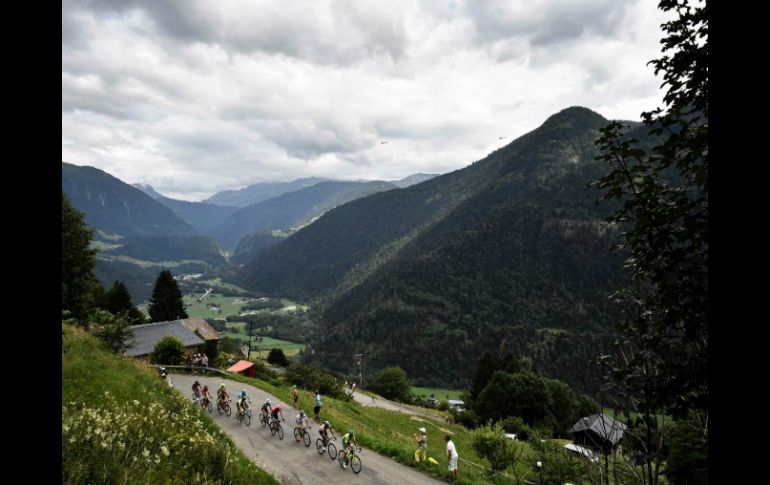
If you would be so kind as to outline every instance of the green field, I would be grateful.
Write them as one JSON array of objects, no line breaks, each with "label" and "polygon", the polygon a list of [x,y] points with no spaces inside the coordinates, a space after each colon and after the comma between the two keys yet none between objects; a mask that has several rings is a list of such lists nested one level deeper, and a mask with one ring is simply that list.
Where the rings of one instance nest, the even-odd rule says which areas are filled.
[{"label": "green field", "polygon": [[447,389],[418,387],[414,386],[411,389],[412,395],[427,399],[433,394],[437,400],[462,400],[461,395],[463,391]]},{"label": "green field", "polygon": [[207,263],[202,260],[191,260],[169,261],[157,262],[141,260],[123,255],[113,256],[105,257],[104,259],[109,261],[110,260],[120,261],[135,264],[143,268],[154,267],[160,267],[167,268],[176,267],[185,264],[191,263],[207,265]]},{"label": "green field", "polygon": [[200,283],[209,284],[209,285],[242,293],[247,294],[250,292],[236,285],[224,282],[218,277],[213,279],[200,281]]},{"label": "green field", "polygon": [[266,337],[262,337],[262,341],[257,342],[255,338],[252,342],[252,354],[254,354],[254,350],[256,349],[260,358],[266,358],[270,350],[274,348],[281,349],[288,358],[295,355],[305,348],[304,344],[297,343],[265,336]]},{"label": "green field", "polygon": [[[186,306],[186,312],[190,318],[198,317],[209,318],[225,317],[229,315],[239,315],[243,301],[243,297],[226,297],[220,294],[212,293],[203,302],[198,303],[195,297],[188,295],[184,295],[183,299],[185,304],[190,306]],[[216,304],[222,311],[216,312],[207,306],[207,304]]]}]

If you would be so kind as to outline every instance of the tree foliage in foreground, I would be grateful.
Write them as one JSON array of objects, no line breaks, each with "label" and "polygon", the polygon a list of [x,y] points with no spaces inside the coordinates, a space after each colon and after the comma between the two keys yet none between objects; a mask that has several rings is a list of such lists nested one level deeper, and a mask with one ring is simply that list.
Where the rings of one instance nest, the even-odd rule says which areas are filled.
[{"label": "tree foliage in foreground", "polygon": [[[636,285],[616,292],[616,299],[624,308],[625,318],[620,327],[617,356],[608,360],[611,389],[632,409],[642,413],[644,448],[637,461],[643,463],[646,484],[658,484],[661,458],[664,451],[656,419],[658,413],[684,418],[689,412],[698,414],[703,445],[700,449],[705,454],[708,440],[708,121],[708,9],[705,1],[695,3],[684,0],[661,0],[660,10],[676,12],[677,18],[663,24],[663,57],[651,61],[656,73],[663,73],[664,107],[643,114],[644,123],[661,142],[650,149],[641,149],[635,139],[627,139],[624,125],[616,122],[604,129],[598,142],[604,159],[612,170],[593,184],[604,192],[604,199],[620,201],[623,206],[608,219],[624,229],[622,246],[628,253],[627,266],[631,268]],[[671,476],[674,483],[697,483],[704,470],[693,470],[691,474]]]},{"label": "tree foliage in foreground", "polygon": [[94,231],[86,225],[84,214],[73,207],[66,195],[62,191],[62,247],[61,276],[62,310],[68,310],[73,317],[80,321],[84,319],[95,303],[95,292],[99,285],[94,275],[95,257],[97,250],[89,248]]}]

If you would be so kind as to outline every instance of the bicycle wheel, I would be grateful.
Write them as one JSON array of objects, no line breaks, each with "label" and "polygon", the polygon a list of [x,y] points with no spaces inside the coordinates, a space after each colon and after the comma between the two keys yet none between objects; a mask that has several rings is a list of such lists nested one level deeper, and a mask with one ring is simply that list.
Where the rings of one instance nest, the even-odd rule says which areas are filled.
[{"label": "bicycle wheel", "polygon": [[345,457],[347,453],[343,450],[344,451],[340,451],[338,458],[339,465],[343,468],[345,467]]},{"label": "bicycle wheel", "polygon": [[300,440],[300,432],[299,428],[294,427],[294,435],[295,441],[299,442]]},{"label": "bicycle wheel", "polygon": [[232,412],[232,411],[231,407],[229,403],[225,403],[224,407],[226,416],[230,417]]},{"label": "bicycle wheel", "polygon": [[350,458],[350,465],[353,472],[357,474],[361,471],[362,467],[362,463],[360,458],[356,455],[352,455]]},{"label": "bicycle wheel", "polygon": [[322,455],[325,451],[323,445],[323,440],[320,438],[319,437],[316,441],[316,445],[318,453]]},{"label": "bicycle wheel", "polygon": [[260,420],[262,424],[263,428],[264,427],[268,424],[268,422],[266,418],[262,413],[260,416]]},{"label": "bicycle wheel", "polygon": [[250,426],[251,420],[251,414],[250,412],[246,412],[243,416],[243,420],[246,425],[246,426]]},{"label": "bicycle wheel", "polygon": [[281,425],[279,424],[277,424],[277,433],[279,437],[280,440],[282,440],[284,436],[284,431]]},{"label": "bicycle wheel", "polygon": [[305,431],[303,435],[303,440],[306,447],[309,447],[311,442],[311,439],[309,434],[308,431]]},{"label": "bicycle wheel", "polygon": [[337,450],[335,446],[331,443],[329,443],[328,447],[328,451],[330,459],[335,460],[337,457]]},{"label": "bicycle wheel", "polygon": [[209,413],[213,413],[213,406],[210,400],[209,402],[208,400],[206,408],[207,409]]}]

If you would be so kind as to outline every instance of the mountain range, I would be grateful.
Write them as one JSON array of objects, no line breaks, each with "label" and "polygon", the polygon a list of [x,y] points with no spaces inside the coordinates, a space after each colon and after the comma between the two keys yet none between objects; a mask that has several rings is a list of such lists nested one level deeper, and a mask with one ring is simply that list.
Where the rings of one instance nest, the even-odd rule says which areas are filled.
[{"label": "mountain range", "polygon": [[476,361],[484,350],[510,350],[528,359],[538,368],[583,390],[591,387],[594,369],[588,364],[575,367],[572,361],[588,362],[607,343],[607,331],[617,320],[607,296],[629,280],[622,268],[623,254],[608,251],[619,231],[602,223],[613,207],[595,204],[600,194],[587,184],[607,172],[605,162],[594,160],[598,153],[594,143],[607,119],[585,108],[571,107],[548,118],[542,126],[467,167],[408,188],[377,193],[330,210],[317,221],[267,249],[238,273],[238,282],[249,289],[313,302],[324,337],[312,347],[315,358],[323,365],[348,374],[354,371],[350,355],[364,353],[371,371],[398,362],[416,383],[460,386],[468,383]]}]

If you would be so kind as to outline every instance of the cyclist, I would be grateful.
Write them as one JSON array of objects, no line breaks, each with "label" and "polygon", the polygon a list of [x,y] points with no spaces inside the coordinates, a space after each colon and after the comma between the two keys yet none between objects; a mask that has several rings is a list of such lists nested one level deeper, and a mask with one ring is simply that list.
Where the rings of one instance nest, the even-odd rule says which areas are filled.
[{"label": "cyclist", "polygon": [[304,439],[305,428],[309,426],[308,418],[304,410],[300,410],[299,414],[297,415],[295,420],[297,425],[294,429],[299,429],[299,438],[295,439],[298,443],[303,437]]},{"label": "cyclist", "polygon": [[250,399],[245,389],[242,389],[238,395],[236,403],[239,415],[240,414],[248,409],[247,400],[250,404]]},{"label": "cyclist", "polygon": [[344,459],[343,468],[347,468],[348,459],[347,452],[354,449],[358,447],[358,443],[356,442],[354,433],[351,429],[342,437],[342,441],[343,447],[342,452],[346,454]]},{"label": "cyclist", "polygon": [[337,438],[333,431],[333,429],[329,422],[330,421],[324,421],[322,425],[320,426],[319,430],[319,434],[321,435],[323,442],[323,451],[325,451],[329,440],[328,433],[331,433],[334,438]]},{"label": "cyclist", "polygon": [[276,407],[272,409],[271,414],[273,420],[275,421],[279,421],[278,417],[279,413],[280,415],[281,420],[285,421],[282,411],[282,407],[281,403],[278,403]]},{"label": "cyclist", "polygon": [[270,399],[267,399],[263,404],[261,407],[261,414],[266,418],[269,416],[272,410],[272,404]]},{"label": "cyclist", "polygon": [[229,396],[229,395],[226,390],[225,385],[224,383],[221,383],[219,388],[217,392],[218,402],[218,407],[221,408],[223,407],[224,403]]},{"label": "cyclist", "polygon": [[211,395],[208,388],[207,384],[204,384],[202,391],[202,397],[205,401],[207,403],[210,401]]},{"label": "cyclist", "polygon": [[193,400],[197,402],[200,397],[201,386],[197,379],[192,386],[193,394]]}]

